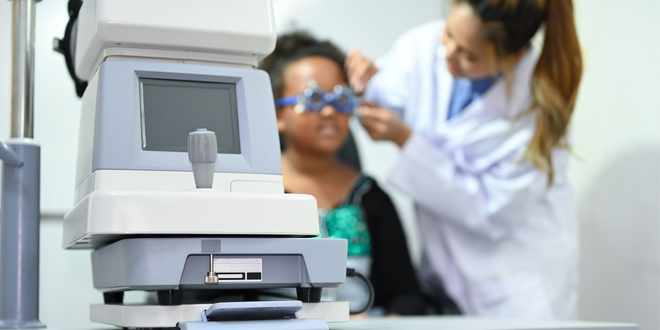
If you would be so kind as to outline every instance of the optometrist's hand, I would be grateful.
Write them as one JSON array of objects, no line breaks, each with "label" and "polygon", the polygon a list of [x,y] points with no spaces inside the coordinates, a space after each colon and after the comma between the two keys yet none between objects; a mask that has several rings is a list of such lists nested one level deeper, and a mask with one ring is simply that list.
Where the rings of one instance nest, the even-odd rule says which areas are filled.
[{"label": "optometrist's hand", "polygon": [[369,80],[379,71],[373,62],[374,61],[360,53],[360,51],[356,49],[352,49],[346,56],[345,66],[349,82],[352,87],[357,94],[363,93]]},{"label": "optometrist's hand", "polygon": [[359,107],[359,117],[363,125],[373,140],[387,140],[395,142],[399,147],[403,146],[411,134],[411,130],[395,113],[381,108],[367,104]]}]

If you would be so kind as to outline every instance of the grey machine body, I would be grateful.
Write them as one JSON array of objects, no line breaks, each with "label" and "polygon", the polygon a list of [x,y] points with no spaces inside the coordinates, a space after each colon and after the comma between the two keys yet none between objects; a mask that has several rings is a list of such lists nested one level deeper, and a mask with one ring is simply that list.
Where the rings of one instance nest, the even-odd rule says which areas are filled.
[{"label": "grey machine body", "polygon": [[[271,174],[281,175],[281,162],[274,105],[268,75],[261,70],[176,63],[161,63],[117,60],[102,62],[98,71],[90,80],[82,101],[81,126],[94,127],[93,135],[81,137],[78,153],[91,157],[78,160],[77,185],[96,170],[192,171],[192,166],[187,153],[187,144],[188,133],[202,127],[214,132],[217,136],[217,161],[214,167],[215,172],[222,173]],[[208,106],[227,105],[217,112],[218,116],[210,118]],[[194,93],[181,94],[185,89]]]},{"label": "grey machine body", "polygon": [[[196,290],[233,289],[310,288],[337,287],[345,281],[345,273],[347,249],[347,241],[342,239],[311,238],[146,238],[124,239],[92,251],[93,282],[94,287],[104,292],[138,290],[171,290],[192,289]],[[240,277],[220,278],[217,284],[205,284],[205,277],[209,271],[209,258],[212,254],[216,267],[226,262],[246,260],[260,263],[259,270],[243,270],[230,265],[231,272],[216,268],[217,275],[245,273]]]},{"label": "grey machine body", "polygon": [[[196,165],[211,167],[209,172],[281,175],[281,164],[275,112],[269,77],[261,70],[174,63],[160,63],[116,60],[103,62],[91,80],[83,98],[82,126],[94,127],[92,135],[80,141],[81,154],[92,157],[79,160],[78,182],[96,170],[192,171]],[[317,238],[243,236],[239,237],[201,236],[149,237],[139,234],[132,238],[128,235],[118,235],[117,241],[95,249],[92,256],[94,286],[105,293],[106,303],[121,302],[121,292],[139,290],[163,293],[185,290],[201,290],[303,288],[315,291],[314,297],[303,301],[318,301],[321,288],[340,286],[345,280],[347,241],[339,239]],[[201,171],[194,171],[197,188],[210,188],[210,181],[200,186]],[[208,134],[217,134],[216,143],[204,142]],[[243,261],[249,267],[259,267],[258,271],[240,270]],[[210,157],[198,146],[215,150]],[[209,258],[214,258],[217,269],[210,269]],[[217,272],[218,281],[204,281]],[[219,126],[200,126],[200,122],[206,124],[217,122]],[[220,107],[207,109],[209,104]],[[195,129],[206,127],[208,131]]]},{"label": "grey machine body", "polygon": [[39,282],[39,247],[40,201],[39,197],[40,167],[40,149],[39,145],[10,144],[9,146],[22,161],[20,166],[5,162],[2,167],[2,197],[0,209],[0,268],[2,272],[2,280],[0,280],[0,328],[35,328],[46,327],[38,320]]}]

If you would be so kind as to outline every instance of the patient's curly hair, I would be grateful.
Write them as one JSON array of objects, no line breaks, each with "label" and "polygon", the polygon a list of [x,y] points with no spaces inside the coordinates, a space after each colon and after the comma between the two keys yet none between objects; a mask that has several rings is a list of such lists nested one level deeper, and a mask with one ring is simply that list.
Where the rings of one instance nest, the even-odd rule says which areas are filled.
[{"label": "patient's curly hair", "polygon": [[[261,61],[258,68],[267,72],[270,76],[274,99],[278,99],[282,97],[284,83],[282,75],[284,70],[288,64],[303,58],[311,56],[322,56],[336,63],[343,71],[345,58],[345,54],[336,46],[328,41],[319,41],[307,32],[296,31],[278,37],[275,49],[272,53]],[[344,71],[344,79],[348,79]]]}]

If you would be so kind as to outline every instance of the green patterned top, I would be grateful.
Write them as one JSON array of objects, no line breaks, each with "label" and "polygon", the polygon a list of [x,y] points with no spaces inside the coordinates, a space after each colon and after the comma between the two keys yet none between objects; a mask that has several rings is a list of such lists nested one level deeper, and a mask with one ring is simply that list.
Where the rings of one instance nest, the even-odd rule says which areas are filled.
[{"label": "green patterned top", "polygon": [[342,201],[340,205],[335,208],[328,210],[319,210],[320,225],[321,237],[342,238],[348,240],[348,256],[371,256],[371,239],[364,212],[361,203],[362,196],[369,190],[374,180],[361,174],[356,180],[353,188],[346,199]]}]

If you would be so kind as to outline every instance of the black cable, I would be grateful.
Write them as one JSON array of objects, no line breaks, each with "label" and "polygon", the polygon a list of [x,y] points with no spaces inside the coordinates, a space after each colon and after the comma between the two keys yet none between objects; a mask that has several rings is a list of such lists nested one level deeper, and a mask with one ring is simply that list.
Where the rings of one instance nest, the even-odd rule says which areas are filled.
[{"label": "black cable", "polygon": [[375,294],[374,289],[369,279],[365,276],[352,268],[346,268],[346,277],[356,277],[363,281],[363,282],[368,289],[369,293],[369,298],[367,304],[363,308],[358,311],[354,312],[350,312],[351,315],[361,314],[366,312],[370,310],[373,306],[375,298]]}]

